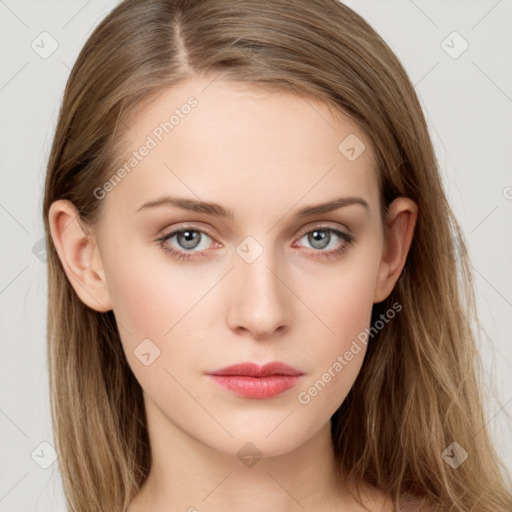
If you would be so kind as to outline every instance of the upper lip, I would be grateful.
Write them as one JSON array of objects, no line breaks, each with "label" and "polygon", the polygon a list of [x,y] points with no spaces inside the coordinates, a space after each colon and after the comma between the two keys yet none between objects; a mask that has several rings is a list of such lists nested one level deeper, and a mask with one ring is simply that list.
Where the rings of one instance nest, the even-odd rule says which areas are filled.
[{"label": "upper lip", "polygon": [[277,375],[296,376],[303,375],[303,372],[282,362],[274,361],[265,364],[262,366],[252,362],[246,362],[234,364],[208,373],[211,375],[234,376],[266,377],[272,375]]}]

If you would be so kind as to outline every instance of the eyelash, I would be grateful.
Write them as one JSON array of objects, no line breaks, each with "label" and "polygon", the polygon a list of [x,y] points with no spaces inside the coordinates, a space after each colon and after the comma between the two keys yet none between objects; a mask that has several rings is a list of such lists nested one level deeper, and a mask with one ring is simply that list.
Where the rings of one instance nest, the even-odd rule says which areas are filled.
[{"label": "eyelash", "polygon": [[[208,230],[195,228],[191,226],[187,226],[164,234],[155,240],[167,255],[168,253],[179,261],[184,260],[195,259],[202,256],[208,250],[198,251],[181,251],[167,245],[166,242],[175,235],[182,232],[189,231],[197,232],[205,234],[213,240],[213,235]],[[316,231],[324,231],[333,233],[346,242],[338,248],[330,251],[316,250],[313,249],[314,252],[319,252],[322,256],[314,256],[323,259],[330,259],[338,257],[347,250],[350,245],[354,243],[355,237],[350,234],[328,226],[317,226],[303,232],[299,237],[300,239],[309,234]]]}]

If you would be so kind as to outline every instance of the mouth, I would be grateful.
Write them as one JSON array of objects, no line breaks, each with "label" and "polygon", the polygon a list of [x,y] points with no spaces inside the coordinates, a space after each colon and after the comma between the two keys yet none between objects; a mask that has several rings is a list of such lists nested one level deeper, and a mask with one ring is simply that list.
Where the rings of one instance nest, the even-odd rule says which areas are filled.
[{"label": "mouth", "polygon": [[304,373],[301,371],[284,363],[275,361],[261,366],[251,362],[240,363],[206,373],[210,378],[219,385],[230,390],[238,395],[248,398],[265,399],[277,396],[297,385]]}]

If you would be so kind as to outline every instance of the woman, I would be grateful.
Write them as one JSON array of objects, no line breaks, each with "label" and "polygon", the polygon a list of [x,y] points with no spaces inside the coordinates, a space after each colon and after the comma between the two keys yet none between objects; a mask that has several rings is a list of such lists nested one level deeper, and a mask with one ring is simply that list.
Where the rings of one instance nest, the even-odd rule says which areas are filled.
[{"label": "woman", "polygon": [[43,211],[48,244],[50,385],[55,438],[68,506],[74,511],[245,510],[364,510],[509,511],[512,500],[485,425],[477,371],[478,357],[470,321],[477,316],[463,236],[446,199],[428,131],[415,91],[395,54],[363,19],[338,1],[126,0],[113,10],[90,36],[76,62],[66,88],[48,167]]}]

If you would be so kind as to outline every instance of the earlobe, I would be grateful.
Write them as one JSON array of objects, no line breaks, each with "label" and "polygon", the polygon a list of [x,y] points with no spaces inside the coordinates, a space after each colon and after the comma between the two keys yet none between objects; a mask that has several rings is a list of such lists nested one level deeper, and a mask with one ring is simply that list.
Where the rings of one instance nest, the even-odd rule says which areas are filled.
[{"label": "earlobe", "polygon": [[52,239],[61,262],[70,283],[81,300],[88,306],[96,311],[105,312],[112,309],[111,300],[100,255],[95,236],[85,231],[79,220],[79,215],[75,206],[69,200],[59,200],[52,203],[49,212],[49,222]]},{"label": "earlobe", "polygon": [[413,200],[403,197],[398,197],[389,206],[387,222],[388,237],[383,252],[377,276],[376,286],[374,293],[374,303],[379,303],[386,299],[392,291],[399,278],[405,263],[412,241],[417,218],[418,210],[417,204]]}]

